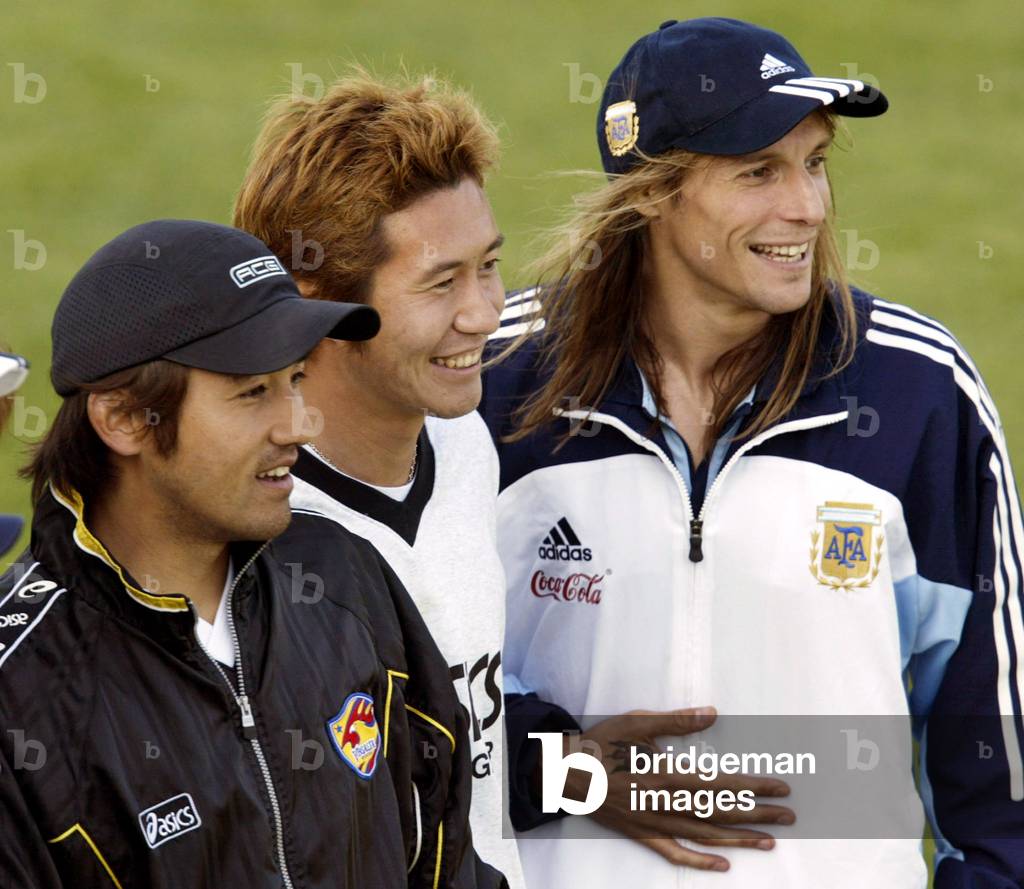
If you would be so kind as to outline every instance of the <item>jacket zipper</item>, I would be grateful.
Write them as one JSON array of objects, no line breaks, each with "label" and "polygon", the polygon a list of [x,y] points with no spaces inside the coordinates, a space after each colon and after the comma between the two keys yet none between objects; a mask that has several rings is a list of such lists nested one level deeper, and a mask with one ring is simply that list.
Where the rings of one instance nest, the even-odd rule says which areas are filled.
[{"label": "jacket zipper", "polygon": [[[689,492],[677,466],[654,442],[634,430],[618,418],[610,415],[579,410],[563,410],[557,408],[553,410],[556,415],[571,419],[600,422],[618,430],[635,443],[658,456],[674,478],[685,507],[690,530],[690,561],[700,561],[703,557],[700,551],[700,524],[694,521],[692,505]],[[695,551],[699,554],[699,558],[694,558]]]},{"label": "jacket zipper", "polygon": [[[840,422],[848,417],[850,411],[844,410],[830,415],[822,415],[804,420],[792,421],[772,427],[745,443],[735,452],[718,473],[707,492],[699,515],[696,520],[691,521],[691,561],[700,561],[703,557],[701,545],[703,524],[710,504],[724,477],[737,460],[752,448],[777,435],[785,432],[817,428]],[[694,533],[696,533],[696,546],[698,558],[693,558]]]},{"label": "jacket zipper", "polygon": [[848,417],[849,411],[845,410],[830,414],[781,423],[768,429],[743,444],[721,468],[705,496],[699,515],[695,519],[689,492],[676,465],[664,451],[648,438],[638,433],[617,417],[600,413],[555,409],[555,414],[567,418],[600,422],[617,429],[637,444],[658,456],[671,472],[681,492],[689,525],[689,560],[696,564],[703,560],[703,528],[707,512],[714,495],[720,487],[725,477],[741,456],[752,448],[777,435],[787,432],[821,427],[842,421]]},{"label": "jacket zipper", "polygon": [[[269,543],[264,543],[253,555],[236,575],[228,593],[226,608],[229,629],[235,654],[235,666],[239,690],[237,694],[222,666],[200,642],[200,646],[224,681],[240,712],[243,735],[250,743],[259,765],[271,805],[275,834],[277,859],[285,889],[293,889],[284,849],[283,820],[277,795],[261,744],[259,740],[255,721],[246,690],[242,664],[240,643],[233,618],[233,594],[240,580]],[[194,617],[196,613],[194,604],[190,600],[189,605]]]}]

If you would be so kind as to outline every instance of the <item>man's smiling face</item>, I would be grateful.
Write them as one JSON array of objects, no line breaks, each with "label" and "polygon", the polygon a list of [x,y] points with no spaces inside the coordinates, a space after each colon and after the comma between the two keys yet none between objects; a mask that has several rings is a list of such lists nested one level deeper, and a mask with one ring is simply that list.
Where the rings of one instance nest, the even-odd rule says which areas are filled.
[{"label": "man's smiling face", "polygon": [[402,210],[385,217],[382,230],[390,249],[390,258],[374,272],[369,302],[381,315],[380,334],[354,351],[349,369],[365,387],[379,397],[389,413],[458,417],[475,409],[481,397],[481,355],[488,335],[497,329],[505,292],[497,266],[502,242],[485,192],[469,177],[456,186],[431,192]]},{"label": "man's smiling face", "polygon": [[138,503],[139,509],[153,509],[166,518],[167,525],[187,533],[192,539],[223,543],[238,540],[266,540],[284,532],[290,521],[289,495],[293,485],[288,469],[297,459],[299,446],[307,441],[304,406],[299,384],[303,376],[303,362],[279,371],[250,377],[234,377],[193,368],[189,370],[188,388],[181,407],[176,446],[169,455],[161,457],[151,439],[140,454],[148,503]]},{"label": "man's smiling face", "polygon": [[813,113],[777,142],[761,151],[737,157],[716,157],[687,176],[680,195],[651,222],[652,257],[666,267],[681,293],[702,302],[774,314],[793,312],[809,300],[815,243],[832,204],[824,160],[832,138],[821,116]]}]

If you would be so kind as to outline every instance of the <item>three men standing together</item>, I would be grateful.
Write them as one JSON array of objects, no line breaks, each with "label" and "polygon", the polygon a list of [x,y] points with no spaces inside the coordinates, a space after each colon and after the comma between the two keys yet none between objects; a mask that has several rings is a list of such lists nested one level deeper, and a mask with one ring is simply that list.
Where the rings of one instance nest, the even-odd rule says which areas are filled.
[{"label": "three men standing together", "polygon": [[[793,811],[761,800],[748,816],[638,818],[613,804],[597,814],[599,841],[574,840],[572,822],[538,810],[538,731],[578,732],[605,751],[707,727],[720,715],[875,714],[905,719],[922,741],[922,799],[937,839],[937,886],[1020,886],[1024,862],[1011,838],[1023,792],[1012,664],[1019,624],[1024,528],[998,416],[971,360],[940,324],[848,286],[835,247],[827,159],[839,116],[882,114],[887,99],[859,81],[817,77],[780,35],[733,19],[665,23],[633,45],[607,82],[597,126],[607,184],[587,198],[533,290],[506,301],[498,266],[503,239],[483,189],[498,152],[494,130],[465,95],[435,82],[385,84],[360,73],[340,80],[321,99],[289,98],[271,110],[234,208],[236,227],[169,220],[133,228],[100,250],[68,286],[54,322],[53,384],[65,402],[29,468],[36,506],[32,546],[0,583],[0,615],[26,614],[0,637],[0,704],[13,732],[0,739],[4,836],[0,869],[17,886],[501,886],[609,885],[744,882],[804,887],[923,886],[927,877],[916,838],[779,842],[756,827],[793,825]],[[600,575],[601,594],[573,604],[536,592],[536,576]],[[979,762],[953,718],[967,710],[995,719],[973,723],[993,755]],[[850,398],[878,411],[877,436],[847,436]],[[480,382],[487,341],[505,353]],[[608,756],[609,787],[623,791],[625,778]],[[600,263],[580,262],[579,245],[600,248]],[[648,727],[592,714],[637,713]],[[505,827],[508,796],[521,843]],[[26,767],[26,744],[44,755]],[[762,780],[760,796],[786,793]]]}]

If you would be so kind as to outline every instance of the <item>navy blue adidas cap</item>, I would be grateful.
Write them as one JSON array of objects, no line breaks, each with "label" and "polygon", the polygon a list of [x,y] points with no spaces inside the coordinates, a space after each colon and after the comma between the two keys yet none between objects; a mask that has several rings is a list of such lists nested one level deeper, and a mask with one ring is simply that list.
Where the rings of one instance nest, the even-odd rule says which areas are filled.
[{"label": "navy blue adidas cap", "polygon": [[52,323],[53,358],[50,375],[57,393],[66,397],[81,386],[127,368],[161,358],[213,372],[240,375],[258,375],[283,369],[305,357],[324,337],[356,341],[375,337],[381,323],[377,311],[365,305],[303,298],[290,274],[262,240],[237,229],[204,221],[164,219],[136,225],[100,248],[73,278],[61,298]]},{"label": "navy blue adidas cap", "polygon": [[884,114],[889,102],[878,89],[856,79],[816,77],[788,40],[775,32],[741,21],[724,18],[700,18],[669,22],[635,42],[609,77],[598,112],[597,133],[604,170],[621,174],[643,159],[638,151],[652,157],[676,148],[713,155],[739,155],[757,151],[781,139],[812,111],[826,106],[837,115],[868,117]]}]

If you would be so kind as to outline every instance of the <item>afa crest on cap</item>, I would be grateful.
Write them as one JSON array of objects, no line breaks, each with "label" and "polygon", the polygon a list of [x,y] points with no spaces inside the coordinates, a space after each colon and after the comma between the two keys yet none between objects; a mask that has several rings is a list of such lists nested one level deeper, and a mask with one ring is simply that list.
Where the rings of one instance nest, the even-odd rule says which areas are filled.
[{"label": "afa crest on cap", "polygon": [[617,157],[623,155],[636,145],[639,132],[639,117],[637,112],[636,105],[632,100],[618,102],[611,105],[605,110],[605,132],[610,153]]},{"label": "afa crest on cap", "polygon": [[327,722],[327,729],[336,750],[343,761],[348,765],[362,778],[369,779],[374,773],[377,763],[380,744],[380,733],[374,710],[374,701],[370,695],[363,693],[352,693],[346,700],[338,714]]}]

